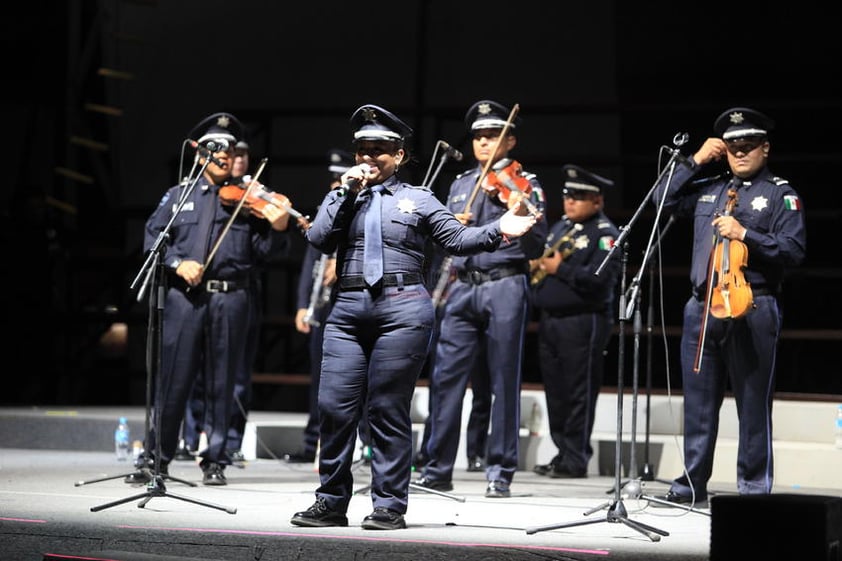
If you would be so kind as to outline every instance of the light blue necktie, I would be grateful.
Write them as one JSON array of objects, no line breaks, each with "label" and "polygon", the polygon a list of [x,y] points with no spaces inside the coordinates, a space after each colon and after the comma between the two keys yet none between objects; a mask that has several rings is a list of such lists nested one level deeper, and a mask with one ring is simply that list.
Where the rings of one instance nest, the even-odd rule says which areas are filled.
[{"label": "light blue necktie", "polygon": [[371,190],[368,207],[366,211],[364,223],[364,251],[363,270],[366,283],[370,286],[374,286],[381,278],[383,274],[383,258],[381,212],[381,197],[382,185],[375,185]]}]

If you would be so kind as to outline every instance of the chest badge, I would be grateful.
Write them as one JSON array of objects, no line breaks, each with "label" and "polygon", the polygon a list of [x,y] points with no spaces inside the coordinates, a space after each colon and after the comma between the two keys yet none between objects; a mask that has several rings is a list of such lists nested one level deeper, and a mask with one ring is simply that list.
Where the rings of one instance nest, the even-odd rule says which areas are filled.
[{"label": "chest badge", "polygon": [[767,207],[768,203],[768,199],[763,196],[757,196],[752,200],[751,205],[752,209],[756,211],[762,211]]},{"label": "chest badge", "polygon": [[397,201],[397,206],[398,210],[402,213],[410,214],[415,211],[416,207],[414,202],[408,198],[404,198]]},{"label": "chest badge", "polygon": [[576,237],[574,241],[574,247],[578,250],[586,248],[589,246],[589,239],[587,235],[581,235]]}]

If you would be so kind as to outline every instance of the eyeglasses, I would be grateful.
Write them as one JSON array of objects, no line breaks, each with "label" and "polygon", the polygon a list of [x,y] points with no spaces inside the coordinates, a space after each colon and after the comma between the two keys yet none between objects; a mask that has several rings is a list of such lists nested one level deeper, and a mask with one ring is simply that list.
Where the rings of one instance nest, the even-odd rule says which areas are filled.
[{"label": "eyeglasses", "polygon": [[730,141],[726,141],[726,146],[729,153],[736,155],[739,151],[746,155],[756,149],[764,143],[764,139],[756,138],[758,139],[743,140],[745,139]]}]

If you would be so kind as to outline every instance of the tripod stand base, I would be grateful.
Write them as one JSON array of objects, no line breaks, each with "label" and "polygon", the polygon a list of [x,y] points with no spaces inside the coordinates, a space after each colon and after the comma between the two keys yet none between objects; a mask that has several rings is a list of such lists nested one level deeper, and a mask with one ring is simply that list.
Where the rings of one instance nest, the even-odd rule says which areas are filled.
[{"label": "tripod stand base", "polygon": [[174,494],[167,492],[163,480],[163,476],[157,475],[149,482],[147,491],[115,501],[92,507],[90,512],[95,512],[132,501],[142,499],[137,508],[143,508],[152,499],[158,497],[167,497],[176,499],[206,507],[224,511],[230,514],[236,514],[237,510],[236,508],[216,504]]},{"label": "tripod stand base", "polygon": [[542,531],[551,530],[561,528],[593,524],[602,522],[613,523],[621,523],[635,530],[648,537],[651,541],[656,542],[660,541],[661,536],[669,536],[668,532],[646,524],[634,521],[628,518],[628,514],[622,501],[615,501],[600,506],[585,513],[587,515],[602,509],[608,507],[607,517],[603,520],[586,520],[526,528],[526,534],[533,534]]}]

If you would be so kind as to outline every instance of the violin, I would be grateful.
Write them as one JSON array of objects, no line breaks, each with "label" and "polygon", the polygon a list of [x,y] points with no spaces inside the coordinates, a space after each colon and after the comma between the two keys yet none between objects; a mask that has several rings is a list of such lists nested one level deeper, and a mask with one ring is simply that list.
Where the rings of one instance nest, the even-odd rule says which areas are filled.
[{"label": "violin", "polygon": [[[286,196],[274,192],[259,184],[254,183],[254,180],[248,179],[241,183],[222,186],[219,191],[220,202],[227,206],[236,206],[243,202],[242,206],[248,209],[250,213],[263,219],[262,210],[268,203],[284,209],[297,220],[300,226],[306,230],[310,225],[308,218],[293,208]],[[253,184],[249,188],[249,182]]]},{"label": "violin", "polygon": [[541,213],[529,199],[533,187],[523,172],[521,164],[515,160],[505,158],[494,164],[486,177],[486,182],[483,187],[489,196],[496,196],[502,202],[507,204],[512,193],[521,194],[521,199],[531,215],[538,217]]},{"label": "violin", "polygon": [[[719,319],[738,318],[744,315],[753,307],[753,297],[750,285],[746,280],[742,271],[748,264],[748,251],[746,245],[741,241],[724,238],[715,245],[713,252],[713,263],[718,265],[717,272],[717,282],[713,289],[710,304],[710,314]],[[726,216],[730,215],[737,202],[737,194],[735,189],[729,189],[728,194],[729,199],[725,211]]]},{"label": "violin", "polygon": [[[735,319],[743,316],[753,308],[753,297],[750,285],[745,279],[742,270],[747,266],[748,254],[746,245],[741,241],[720,237],[713,247],[711,257],[711,269],[709,275],[706,301],[709,309],[703,315],[693,370],[700,373],[706,335],[708,318],[712,316],[719,319]],[[737,203],[737,191],[730,187],[724,215],[729,217]],[[714,273],[717,278],[713,284]]]}]

